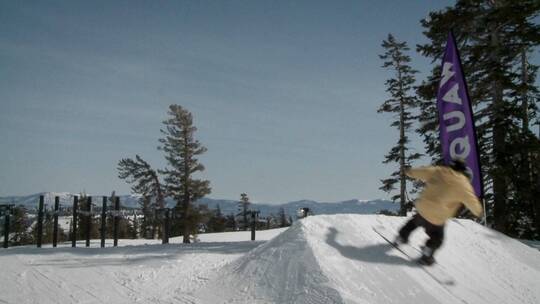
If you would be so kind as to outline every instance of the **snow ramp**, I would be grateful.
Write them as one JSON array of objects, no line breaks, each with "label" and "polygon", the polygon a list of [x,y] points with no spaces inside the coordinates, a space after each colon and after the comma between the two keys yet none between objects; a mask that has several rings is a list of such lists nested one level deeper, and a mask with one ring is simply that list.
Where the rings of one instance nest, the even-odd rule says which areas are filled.
[{"label": "snow ramp", "polygon": [[[440,303],[540,303],[540,251],[469,220],[450,220],[445,230],[446,240],[435,257],[453,280],[452,284],[445,285],[437,282],[418,265],[408,260],[373,231],[372,227],[381,225],[396,231],[407,218],[378,215],[357,215],[347,214],[314,216],[298,221],[286,231],[226,266],[202,288],[192,295],[193,302],[210,303]],[[422,229],[418,229],[411,236],[411,245],[418,246],[424,243],[426,236]]]}]

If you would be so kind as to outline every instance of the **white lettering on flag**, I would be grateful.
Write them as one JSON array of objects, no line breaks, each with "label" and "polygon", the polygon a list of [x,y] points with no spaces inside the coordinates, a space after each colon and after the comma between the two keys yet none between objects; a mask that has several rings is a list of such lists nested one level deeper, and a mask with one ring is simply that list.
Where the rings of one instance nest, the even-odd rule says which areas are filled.
[{"label": "white lettering on flag", "polygon": [[453,112],[445,113],[442,118],[446,121],[452,119],[458,119],[456,120],[458,121],[451,125],[447,126],[447,132],[450,132],[458,130],[462,128],[465,124],[465,116],[463,112],[459,111],[451,111]]},{"label": "white lettering on flag", "polygon": [[461,105],[462,103],[462,101],[458,94],[459,86],[457,82],[452,88],[448,90],[448,91],[442,98],[444,101],[453,103]]},{"label": "white lettering on flag", "polygon": [[452,159],[460,158],[461,159],[465,159],[468,157],[471,150],[471,146],[470,145],[468,136],[464,136],[466,137],[459,137],[454,139],[450,144],[450,155]]},{"label": "white lettering on flag", "polygon": [[453,75],[454,77],[455,72],[451,71],[453,64],[449,62],[444,62],[442,74],[442,79],[440,85],[441,88]]}]

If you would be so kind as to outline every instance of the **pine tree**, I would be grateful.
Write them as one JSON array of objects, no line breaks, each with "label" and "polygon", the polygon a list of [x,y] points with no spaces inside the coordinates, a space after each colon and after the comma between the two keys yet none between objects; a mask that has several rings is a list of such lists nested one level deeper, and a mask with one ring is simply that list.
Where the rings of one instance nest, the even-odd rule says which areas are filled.
[{"label": "pine tree", "polygon": [[32,233],[29,233],[31,222],[28,218],[27,214],[27,209],[23,206],[17,206],[12,209],[12,213],[10,221],[10,245],[15,246],[33,244],[34,240]]},{"label": "pine tree", "polygon": [[161,222],[157,220],[154,216],[156,208],[160,209],[164,208],[164,191],[159,178],[157,171],[152,168],[149,163],[145,161],[137,154],[135,160],[128,158],[120,160],[118,165],[119,177],[132,185],[131,189],[133,192],[142,196],[140,203],[142,207],[144,219],[144,227],[141,228],[144,237],[151,233],[153,239],[156,226],[161,226]]},{"label": "pine tree", "polygon": [[[44,244],[51,243],[53,242],[54,232],[54,211],[55,210],[51,209],[49,210],[45,210],[44,218],[43,223],[43,230],[42,243]],[[58,230],[58,242],[62,242],[66,240],[65,234],[63,229],[59,225]]]},{"label": "pine tree", "polygon": [[134,209],[132,216],[133,217],[130,222],[131,222],[131,224],[129,228],[128,234],[130,234],[132,239],[137,239],[139,235],[139,220],[135,211]]},{"label": "pine tree", "polygon": [[208,224],[209,232],[221,232],[225,231],[227,219],[223,215],[220,208],[219,203],[215,211],[216,212],[210,213]]},{"label": "pine tree", "polygon": [[129,239],[133,237],[133,227],[130,220],[124,216],[123,216],[119,218],[118,231],[118,238],[121,239]]},{"label": "pine tree", "polygon": [[[516,222],[521,220],[525,209],[532,209],[533,203],[522,204],[518,201],[525,200],[535,188],[522,181],[529,179],[527,155],[535,155],[529,148],[538,140],[524,134],[527,118],[524,108],[529,108],[529,103],[522,97],[535,91],[534,85],[524,78],[523,62],[522,58],[524,49],[531,50],[540,43],[540,27],[532,21],[538,14],[540,2],[532,0],[515,1],[505,0],[490,1],[470,0],[460,0],[453,6],[440,11],[430,13],[429,17],[421,21],[430,42],[417,48],[425,56],[438,61],[442,56],[448,32],[453,29],[456,36],[465,74],[474,108],[485,187],[490,219],[497,230],[516,235]],[[436,67],[426,81],[425,80],[417,91],[423,100],[423,114],[421,120],[425,124],[418,130],[424,133],[424,140],[429,154],[433,156],[439,151],[438,135],[438,124],[433,110],[438,82],[440,78],[440,67]],[[534,78],[536,72],[530,67],[526,73],[528,77]],[[525,153],[519,151],[531,151]]]},{"label": "pine tree", "polygon": [[116,197],[115,191],[112,191],[111,196],[108,197],[108,203],[107,201],[108,209],[108,213],[109,213],[106,218],[106,235],[107,235],[112,238],[113,237],[114,218],[115,214],[114,207],[117,196]]},{"label": "pine tree", "polygon": [[219,203],[218,205],[217,203],[216,210],[215,212],[217,217],[221,217],[223,216],[221,210]]},{"label": "pine tree", "polygon": [[142,238],[146,238],[150,235],[152,235],[152,240],[153,238],[153,231],[152,227],[153,217],[153,210],[154,210],[151,206],[150,197],[146,196],[142,196],[139,200],[139,205],[141,209],[143,215],[140,227],[140,231]]},{"label": "pine tree", "polygon": [[[120,205],[120,211],[117,218],[118,224],[118,232],[117,230],[118,239],[130,239],[133,237],[134,233],[132,221],[126,216],[125,212]],[[114,219],[112,216],[108,216],[106,222],[106,228],[108,236],[114,237]]]},{"label": "pine tree", "polygon": [[70,219],[69,225],[69,229],[68,234],[66,240],[71,240],[71,239],[73,235],[73,219]]},{"label": "pine tree", "polygon": [[184,243],[190,243],[190,233],[197,232],[197,226],[196,219],[199,217],[198,210],[193,203],[211,192],[209,181],[194,178],[194,174],[204,171],[204,167],[199,161],[197,157],[205,152],[206,148],[201,145],[199,141],[194,138],[194,134],[197,129],[193,124],[193,118],[191,113],[178,105],[170,105],[168,113],[170,118],[164,121],[165,129],[160,130],[165,137],[159,140],[162,145],[158,148],[165,152],[165,157],[169,166],[161,172],[165,175],[165,185],[168,194],[174,198],[177,203],[175,209],[181,220],[181,227]]},{"label": "pine tree", "polygon": [[237,225],[236,218],[234,214],[228,214],[230,215],[226,216],[226,230],[233,231],[237,231]]},{"label": "pine tree", "polygon": [[[87,228],[90,224],[90,239],[95,239],[100,237],[99,229],[100,225],[97,219],[93,215],[93,211],[88,212],[88,204],[94,204],[90,200],[89,196],[84,192],[79,195],[79,199],[78,208],[79,208],[77,222],[77,239],[82,240],[86,239]],[[89,209],[92,210],[92,208]]]},{"label": "pine tree", "polygon": [[406,42],[398,42],[390,33],[387,39],[383,41],[382,45],[386,52],[379,57],[384,61],[383,67],[390,70],[394,73],[394,78],[391,78],[386,81],[387,91],[390,94],[391,98],[385,101],[378,110],[379,113],[391,113],[396,116],[395,120],[391,123],[391,127],[397,127],[399,134],[397,145],[393,147],[385,157],[384,163],[398,163],[398,169],[392,173],[390,178],[382,180],[383,185],[380,189],[386,192],[390,192],[395,189],[395,185],[399,183],[400,192],[392,197],[393,202],[399,199],[400,205],[400,214],[405,215],[412,206],[407,200],[407,181],[411,180],[406,176],[405,172],[406,168],[411,166],[411,162],[421,157],[420,153],[410,153],[409,140],[407,134],[411,129],[412,123],[416,118],[411,112],[420,105],[415,96],[411,94],[415,80],[414,75],[418,72],[410,67],[410,56],[405,54],[409,49]]},{"label": "pine tree", "polygon": [[120,160],[118,166],[119,178],[124,179],[129,183],[132,184],[132,191],[135,193],[154,198],[156,206],[163,209],[164,205],[164,197],[163,188],[156,170],[152,169],[152,167],[137,154],[135,160],[128,158]]},{"label": "pine tree", "polygon": [[289,224],[287,220],[287,216],[283,207],[280,207],[278,214],[279,223],[279,227],[285,227],[289,226]]},{"label": "pine tree", "polygon": [[512,165],[509,169],[513,178],[512,183],[508,184],[511,198],[508,202],[507,212],[509,216],[507,228],[507,232],[520,238],[526,238],[530,239],[539,238],[540,226],[540,219],[534,218],[538,213],[538,204],[540,192],[536,185],[536,177],[538,159],[536,156],[540,150],[540,143],[531,129],[530,120],[535,116],[537,109],[533,101],[538,99],[538,89],[534,86],[538,67],[528,62],[529,47],[525,40],[521,52],[518,71],[520,78],[519,82],[510,98],[515,105],[519,107],[518,113],[519,121],[515,131],[510,134],[508,151]]},{"label": "pine tree", "polygon": [[240,211],[238,215],[240,215],[242,219],[243,230],[245,231],[248,230],[249,223],[248,218],[248,212],[250,204],[249,198],[246,193],[241,193],[241,195],[239,203],[238,202]]}]

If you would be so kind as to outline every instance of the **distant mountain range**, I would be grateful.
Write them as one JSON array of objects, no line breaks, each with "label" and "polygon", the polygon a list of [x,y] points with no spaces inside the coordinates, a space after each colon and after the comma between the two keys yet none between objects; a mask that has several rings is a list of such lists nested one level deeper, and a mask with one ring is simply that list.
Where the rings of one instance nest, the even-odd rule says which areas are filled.
[{"label": "distant mountain range", "polygon": [[[251,209],[259,210],[262,217],[272,214],[277,214],[280,208],[284,209],[287,215],[294,216],[299,208],[307,207],[315,214],[340,214],[344,213],[365,214],[373,214],[385,209],[394,212],[399,211],[399,205],[387,200],[360,200],[355,199],[351,200],[336,202],[319,202],[311,200],[303,200],[290,202],[282,204],[264,204],[262,203],[252,204]],[[61,206],[71,206],[73,202],[73,198],[75,194],[64,192],[59,193],[51,192],[46,192],[23,196],[12,196],[0,197],[0,204],[11,204],[22,205],[29,209],[37,209],[40,195],[44,195],[44,204],[50,208],[54,205],[55,196],[59,196]],[[203,198],[196,203],[201,204],[205,204],[211,209],[216,209],[219,204],[222,214],[235,214],[239,212],[238,205],[238,201],[207,198]],[[140,195],[119,195],[122,208],[139,208]],[[92,195],[94,204],[100,207],[102,200],[102,196]],[[173,207],[175,204],[174,200],[166,199],[167,206]]]}]

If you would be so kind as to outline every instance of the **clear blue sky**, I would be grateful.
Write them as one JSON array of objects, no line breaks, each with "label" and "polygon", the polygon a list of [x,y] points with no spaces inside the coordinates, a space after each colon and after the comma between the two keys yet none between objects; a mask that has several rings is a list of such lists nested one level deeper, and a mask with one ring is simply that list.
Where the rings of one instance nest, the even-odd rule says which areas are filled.
[{"label": "clear blue sky", "polygon": [[[236,199],[244,191],[256,202],[283,202],[301,199],[336,201],[354,198],[366,199],[390,197],[377,189],[393,168],[380,162],[397,139],[397,132],[389,126],[390,116],[376,113],[376,109],[386,98],[384,82],[391,74],[380,67],[381,42],[390,32],[411,46],[424,41],[419,21],[434,9],[442,9],[453,1],[245,1],[0,1],[0,195],[28,194],[43,191],[85,192],[92,194],[129,193],[129,186],[117,178],[116,166],[119,159],[139,154],[157,168],[165,167],[162,152],[157,151],[159,132],[169,104],[180,104],[193,113],[198,131],[196,136],[209,150],[200,160],[207,168],[202,176],[211,181],[213,198]],[[423,72],[430,68],[430,62],[413,53],[413,66]]]}]

